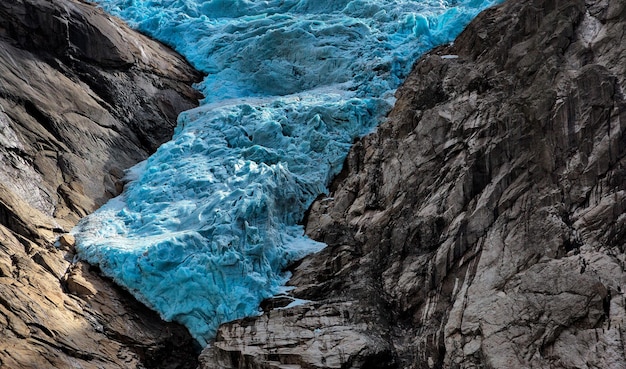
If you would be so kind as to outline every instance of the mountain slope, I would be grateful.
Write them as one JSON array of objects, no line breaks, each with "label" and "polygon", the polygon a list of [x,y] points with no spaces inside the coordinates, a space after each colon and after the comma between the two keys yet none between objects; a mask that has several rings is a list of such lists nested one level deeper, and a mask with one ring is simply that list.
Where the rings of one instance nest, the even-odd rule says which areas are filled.
[{"label": "mountain slope", "polygon": [[163,322],[156,315],[73,258],[72,242],[66,242],[63,252],[52,246],[57,236],[70,230],[78,220],[121,190],[124,169],[143,159],[171,136],[179,112],[195,106],[199,97],[189,85],[201,78],[183,59],[165,47],[135,32],[87,2],[72,0],[20,0],[0,2],[0,211],[0,368],[53,367],[109,368],[194,366],[193,341],[184,328]]},{"label": "mountain slope", "polygon": [[[203,368],[263,367],[368,368],[394,367],[411,368],[601,368],[626,366],[623,319],[626,315],[622,287],[625,279],[626,191],[626,108],[623,92],[626,76],[626,8],[622,2],[525,0],[511,1],[481,14],[451,46],[438,48],[421,59],[397,94],[398,100],[386,123],[354,146],[328,197],[317,200],[307,219],[307,234],[329,246],[294,267],[292,296],[313,301],[290,309],[270,309],[258,318],[242,320],[221,326],[215,344],[203,352]],[[279,299],[266,305],[281,305]]]}]

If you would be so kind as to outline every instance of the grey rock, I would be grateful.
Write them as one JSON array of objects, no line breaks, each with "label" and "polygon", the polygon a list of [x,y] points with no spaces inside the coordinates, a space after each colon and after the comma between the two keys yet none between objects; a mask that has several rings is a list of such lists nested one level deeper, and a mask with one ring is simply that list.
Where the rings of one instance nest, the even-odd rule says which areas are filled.
[{"label": "grey rock", "polygon": [[[593,1],[512,0],[480,14],[452,45],[437,48],[419,60],[397,94],[397,101],[385,124],[354,145],[328,197],[314,202],[307,220],[307,234],[329,246],[293,267],[292,296],[313,301],[313,305],[267,312],[260,317],[222,325],[215,343],[202,356],[223,358],[220,368],[334,368],[549,368],[626,368],[623,284],[626,241],[626,106],[623,92],[626,85],[626,8],[622,2]],[[301,315],[308,306],[324,306],[328,313],[348,304],[352,313],[343,318],[341,332],[350,332],[377,349],[364,350],[353,340],[344,345],[339,334],[327,328],[336,326],[329,313],[321,326],[312,324]],[[293,327],[299,332],[321,331],[320,342],[336,342],[336,350],[343,349],[339,364],[323,362],[325,356],[336,358],[331,350],[316,356],[307,355],[310,343],[304,334],[292,343]],[[270,356],[289,346],[289,356]]]},{"label": "grey rock", "polygon": [[[351,321],[353,315],[358,314],[368,318],[370,314],[366,311],[354,311],[363,308],[354,302],[348,301],[329,304],[312,303],[285,310],[275,310],[256,319],[244,319],[235,324],[230,325],[230,329],[221,329],[216,341],[210,350],[205,350],[200,357],[201,367],[208,369],[239,368],[298,368],[301,363],[338,369],[344,367],[347,360],[355,357],[354,353],[359,353],[359,359],[367,356],[368,361],[359,361],[352,363],[358,366],[377,365],[377,357],[387,355],[390,350],[385,339],[371,330],[372,326],[366,319],[361,319],[357,325]],[[264,358],[260,364],[258,357]]]}]

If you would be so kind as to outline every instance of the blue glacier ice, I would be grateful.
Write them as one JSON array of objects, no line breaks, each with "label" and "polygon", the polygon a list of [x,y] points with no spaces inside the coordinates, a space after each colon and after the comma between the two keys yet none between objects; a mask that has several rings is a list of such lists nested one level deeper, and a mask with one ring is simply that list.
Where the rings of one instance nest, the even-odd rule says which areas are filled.
[{"label": "blue glacier ice", "polygon": [[326,189],[333,176],[338,173],[352,142],[378,125],[393,104],[393,93],[419,55],[437,45],[450,42],[477,13],[501,0],[302,0],[99,0],[100,6],[126,20],[132,26],[174,47],[207,76],[197,87],[205,96],[200,107],[181,113],[173,139],[159,148],[153,156],[127,171],[129,183],[123,193],[83,220],[74,230],[80,257],[100,266],[101,270],[167,319],[182,322],[202,345],[211,340],[221,322],[257,314],[260,301],[279,292],[288,277],[282,270],[292,262],[325,246],[305,237],[300,222],[309,204]]}]

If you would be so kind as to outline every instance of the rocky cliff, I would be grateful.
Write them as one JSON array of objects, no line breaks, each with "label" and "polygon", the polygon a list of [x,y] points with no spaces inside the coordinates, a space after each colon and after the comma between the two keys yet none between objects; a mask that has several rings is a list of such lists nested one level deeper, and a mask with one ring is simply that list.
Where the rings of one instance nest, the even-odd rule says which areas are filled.
[{"label": "rocky cliff", "polygon": [[135,32],[90,4],[77,0],[14,0],[0,2],[0,214],[0,368],[86,368],[195,367],[194,344],[186,330],[177,325],[164,323],[158,317],[85,265],[75,261],[69,237],[64,237],[61,251],[52,245],[58,236],[68,231],[81,218],[121,190],[123,170],[144,159],[171,135],[179,112],[195,106],[199,97],[189,85],[200,78],[187,63],[169,49]]},{"label": "rocky cliff", "polygon": [[314,202],[307,220],[308,235],[329,245],[293,268],[291,295],[311,302],[284,309],[280,299],[268,302],[265,314],[221,326],[215,343],[202,354],[204,368],[626,368],[624,273],[626,238],[626,105],[624,99],[626,77],[626,5],[620,1],[586,0],[515,0],[481,14],[452,45],[436,49],[417,62],[409,78],[397,92],[397,102],[386,123],[355,144],[329,195]]}]

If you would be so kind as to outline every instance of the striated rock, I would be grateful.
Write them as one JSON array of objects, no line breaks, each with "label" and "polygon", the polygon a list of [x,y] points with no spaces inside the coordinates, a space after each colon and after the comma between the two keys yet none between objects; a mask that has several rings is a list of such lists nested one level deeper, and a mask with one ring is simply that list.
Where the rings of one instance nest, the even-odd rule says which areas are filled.
[{"label": "striated rock", "polygon": [[195,106],[198,96],[189,85],[199,78],[185,62],[165,47],[131,31],[118,20],[106,16],[92,5],[77,1],[19,0],[0,4],[0,39],[3,51],[0,55],[0,98],[1,156],[5,166],[0,178],[14,194],[32,208],[56,219],[60,228],[65,229],[118,192],[116,183],[123,175],[123,170],[143,159],[171,136],[178,112]]},{"label": "striated rock", "polygon": [[[203,357],[217,359],[217,364],[202,364],[207,368],[626,368],[624,291],[626,251],[626,105],[623,92],[626,85],[626,6],[620,2],[593,0],[524,0],[509,2],[481,14],[452,45],[436,49],[417,62],[409,78],[397,92],[398,100],[386,123],[355,144],[328,197],[316,200],[307,219],[307,234],[329,246],[295,266],[290,284],[294,285],[293,296],[314,301],[308,305],[266,312],[262,316],[222,325],[215,343],[204,351]],[[316,355],[309,355],[316,343],[328,345]],[[306,319],[309,312],[316,311],[315,321]]]},{"label": "striated rock", "polygon": [[69,233],[65,233],[65,234],[60,235],[57,241],[58,245],[61,250],[68,251],[74,254],[75,254],[75,237]]},{"label": "striated rock", "polygon": [[97,292],[96,288],[88,281],[83,277],[82,272],[82,264],[77,267],[71,268],[68,273],[64,281],[66,285],[67,290],[71,293],[78,296],[94,296]]},{"label": "striated rock", "polygon": [[[144,159],[171,135],[179,112],[195,106],[199,97],[189,85],[201,78],[184,60],[166,47],[142,36],[87,2],[76,0],[16,0],[0,2],[0,180],[0,355],[0,367],[5,368],[176,368],[195,367],[195,344],[184,328],[161,321],[157,314],[147,309],[82,263],[73,264],[73,241],[67,233],[80,218],[120,191],[125,169]],[[61,250],[52,246],[60,234]]]},{"label": "striated rock", "polygon": [[[238,324],[231,324],[228,329],[221,329],[212,349],[206,350],[200,357],[201,367],[209,369],[250,367],[285,368],[298,367],[302,363],[315,367],[343,368],[352,353],[358,353],[360,358],[365,356],[366,360],[351,362],[352,366],[384,368],[378,365],[380,357],[387,358],[389,351],[388,342],[375,331],[377,327],[372,325],[367,319],[361,319],[356,325],[350,318],[355,314],[370,315],[365,311],[354,311],[363,307],[352,301],[327,304],[313,303],[296,307],[289,310],[275,310],[258,318],[240,320]],[[258,361],[262,357],[262,366]]]}]

